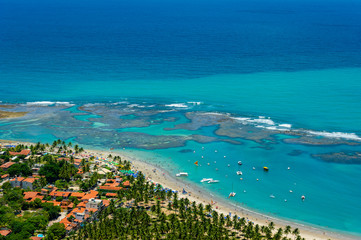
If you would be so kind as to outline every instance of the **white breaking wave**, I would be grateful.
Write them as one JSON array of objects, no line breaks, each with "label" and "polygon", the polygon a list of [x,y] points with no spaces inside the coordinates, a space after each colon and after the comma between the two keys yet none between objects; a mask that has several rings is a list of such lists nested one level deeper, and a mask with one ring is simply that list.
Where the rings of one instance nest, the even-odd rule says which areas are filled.
[{"label": "white breaking wave", "polygon": [[204,103],[202,102],[194,102],[190,101],[192,102],[186,102],[189,104],[196,105],[200,105]]},{"label": "white breaking wave", "polygon": [[249,122],[258,123],[270,125],[275,125],[274,120],[273,122],[270,118],[266,119],[262,117],[263,118],[259,117],[261,118],[257,119],[248,120]]},{"label": "white breaking wave", "polygon": [[318,131],[314,131],[310,130],[305,132],[309,133],[308,134],[320,136],[331,138],[341,138],[351,140],[361,141],[361,137],[355,134],[356,133],[352,133],[334,132]]},{"label": "white breaking wave", "polygon": [[49,106],[53,105],[58,106],[74,106],[74,104],[72,104],[69,102],[60,102],[44,101],[37,101],[35,102],[28,102],[24,105],[29,106]]},{"label": "white breaking wave", "polygon": [[110,104],[112,105],[116,105],[129,104],[129,102],[125,101],[120,101],[122,102],[116,102]]},{"label": "white breaking wave", "polygon": [[290,124],[280,124],[277,126],[286,128],[290,128],[293,126]]},{"label": "white breaking wave", "polygon": [[176,103],[172,104],[169,104],[164,106],[170,107],[183,108],[187,108],[188,106],[184,103]]}]

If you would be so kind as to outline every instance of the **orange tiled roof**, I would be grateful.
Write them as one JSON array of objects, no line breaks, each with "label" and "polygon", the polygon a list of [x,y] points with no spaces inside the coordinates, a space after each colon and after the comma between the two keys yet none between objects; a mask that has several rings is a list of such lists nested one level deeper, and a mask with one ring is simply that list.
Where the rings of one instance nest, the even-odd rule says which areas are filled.
[{"label": "orange tiled roof", "polygon": [[9,235],[12,231],[9,229],[7,230],[0,230],[0,234],[3,236],[5,236]]},{"label": "orange tiled roof", "polygon": [[26,178],[22,177],[17,177],[10,180],[11,181],[19,181],[20,182],[24,180]]},{"label": "orange tiled roof", "polygon": [[81,202],[76,206],[79,207],[84,207],[85,208],[86,207],[86,203],[85,202]]},{"label": "orange tiled roof", "polygon": [[34,236],[29,238],[32,240],[41,240],[43,238],[40,237]]},{"label": "orange tiled roof", "polygon": [[14,164],[16,163],[14,162],[7,162],[3,164],[0,166],[0,168],[8,168]]},{"label": "orange tiled roof", "polygon": [[70,192],[55,191],[53,191],[48,195],[56,197],[58,196],[65,197],[70,197],[68,196],[72,193]]},{"label": "orange tiled roof", "polygon": [[32,237],[29,239],[34,240],[41,240],[43,238],[39,237]]},{"label": "orange tiled roof", "polygon": [[23,180],[23,182],[25,182],[34,183],[34,182],[36,179],[37,178],[29,177]]},{"label": "orange tiled roof", "polygon": [[119,187],[105,186],[100,186],[99,189],[102,190],[117,191],[121,190],[122,188],[123,187]]},{"label": "orange tiled roof", "polygon": [[13,156],[22,155],[29,155],[31,151],[32,150],[26,149],[23,150],[19,152],[9,152],[9,154]]},{"label": "orange tiled roof", "polygon": [[41,194],[38,192],[28,191],[30,192],[24,192],[24,199],[34,198],[35,197]]},{"label": "orange tiled roof", "polygon": [[109,197],[115,197],[118,195],[115,193],[106,193],[106,196]]},{"label": "orange tiled roof", "polygon": [[87,209],[89,212],[93,212],[94,213],[98,211],[98,209],[94,208],[88,208]]},{"label": "orange tiled roof", "polygon": [[83,213],[84,212],[86,208],[80,207],[78,207],[74,209],[73,208],[72,212],[77,213]]},{"label": "orange tiled roof", "polygon": [[110,201],[108,200],[102,200],[104,206],[106,207],[110,205]]},{"label": "orange tiled roof", "polygon": [[125,181],[124,183],[123,181],[123,186],[125,187],[129,187],[130,186],[130,182],[129,181]]},{"label": "orange tiled roof", "polygon": [[85,193],[76,192],[72,192],[71,195],[72,196],[79,198],[81,198],[85,196]]},{"label": "orange tiled roof", "polygon": [[92,198],[96,198],[99,193],[97,192],[99,191],[90,190],[90,193],[86,194],[82,199],[84,202],[84,200],[88,200]]},{"label": "orange tiled roof", "polygon": [[8,175],[10,174],[5,174],[1,176],[2,179],[10,176]]}]

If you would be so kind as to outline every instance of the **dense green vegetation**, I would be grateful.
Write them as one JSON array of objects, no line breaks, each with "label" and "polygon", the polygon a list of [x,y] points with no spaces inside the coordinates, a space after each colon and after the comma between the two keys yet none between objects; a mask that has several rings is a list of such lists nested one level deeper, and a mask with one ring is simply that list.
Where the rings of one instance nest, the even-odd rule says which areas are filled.
[{"label": "dense green vegetation", "polygon": [[8,182],[2,185],[3,195],[0,199],[0,226],[11,229],[12,233],[5,238],[8,240],[16,240],[27,239],[34,234],[35,231],[45,232],[49,221],[58,218],[61,208],[50,203],[42,203],[40,199],[37,199],[33,202],[29,203],[24,201],[23,196],[24,190],[17,188],[12,188]]},{"label": "dense green vegetation", "polygon": [[142,175],[135,179],[129,175],[124,178],[133,183],[131,188],[127,191],[118,191],[118,198],[115,202],[111,202],[110,206],[100,214],[98,220],[88,223],[76,232],[69,235],[68,239],[166,239],[279,239],[302,239],[299,235],[298,229],[292,230],[289,226],[275,230],[273,222],[266,226],[262,226],[256,225],[252,222],[247,222],[245,218],[232,217],[224,215],[212,210],[211,205],[204,206],[201,204],[192,203],[186,198],[178,198],[177,194],[170,191],[166,191],[160,187],[146,182],[144,176]]}]

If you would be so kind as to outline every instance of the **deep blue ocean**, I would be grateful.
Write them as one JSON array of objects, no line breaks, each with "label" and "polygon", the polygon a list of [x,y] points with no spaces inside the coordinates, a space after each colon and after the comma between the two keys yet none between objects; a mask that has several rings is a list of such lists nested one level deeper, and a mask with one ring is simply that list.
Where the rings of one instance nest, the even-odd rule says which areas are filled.
[{"label": "deep blue ocean", "polygon": [[[256,118],[264,116],[279,124],[288,124],[293,129],[306,129],[327,137],[345,136],[347,140],[361,141],[361,1],[341,0],[328,1],[266,0],[245,1],[225,0],[174,0],[128,1],[110,0],[40,1],[0,0],[0,100],[4,103],[21,103],[43,101],[69,102],[80,106],[87,103],[106,103],[126,100],[131,103],[166,104],[197,102],[196,110],[218,112]],[[299,221],[330,229],[361,234],[360,165],[327,163],[316,160],[308,154],[292,157],[286,154],[295,150],[310,153],[318,153],[348,151],[361,151],[360,146],[315,146],[278,144],[271,150],[259,149],[256,143],[246,140],[241,147],[218,141],[206,144],[204,156],[211,156],[215,149],[238,161],[240,158],[260,161],[257,166],[262,166],[264,159],[270,160],[267,164],[281,170],[291,165],[298,170],[285,183],[282,170],[277,177],[266,176],[267,183],[258,188],[255,182],[247,186],[247,197],[239,196],[244,189],[239,189],[235,202],[242,203],[253,209],[280,217]],[[40,130],[33,126],[19,132],[20,126],[15,123],[6,125],[0,120],[0,126],[6,126],[14,132],[0,131],[0,138],[50,141],[57,136],[55,129]],[[170,148],[151,151],[171,165],[180,166],[186,161],[201,158],[179,153],[182,148]],[[166,124],[153,128],[130,128],[125,130],[156,135],[167,134],[162,129],[170,126]],[[217,189],[208,187],[209,191],[225,196],[230,191],[228,183],[237,181],[236,176]],[[295,181],[300,185],[294,202],[289,198],[287,208],[284,201],[291,186],[295,189]],[[197,155],[204,145],[189,140],[185,148],[196,150]],[[190,165],[183,170],[206,177],[207,170],[193,170]],[[214,129],[203,128],[196,133],[214,136]],[[218,172],[209,172],[220,178],[229,173],[226,167]],[[309,201],[300,206],[299,197],[306,193]],[[172,167],[167,169],[174,174],[180,168]],[[199,184],[199,179],[190,175],[190,180]],[[268,198],[274,193],[279,201]],[[102,147],[95,140],[93,146]],[[178,123],[187,122],[181,118]],[[179,131],[181,135],[190,133]],[[148,151],[140,148],[133,150]]]}]

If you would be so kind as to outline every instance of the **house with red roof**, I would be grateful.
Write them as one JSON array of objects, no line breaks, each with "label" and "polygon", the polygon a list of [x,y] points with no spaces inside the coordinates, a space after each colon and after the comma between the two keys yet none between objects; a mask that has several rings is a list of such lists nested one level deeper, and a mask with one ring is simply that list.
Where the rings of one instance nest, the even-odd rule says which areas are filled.
[{"label": "house with red roof", "polygon": [[11,166],[15,164],[15,162],[7,162],[3,164],[0,166],[0,167],[2,170],[7,171]]},{"label": "house with red roof", "polygon": [[25,178],[22,182],[22,187],[23,189],[27,189],[28,188],[32,190],[33,189],[33,185],[36,180],[36,178],[32,177],[27,177],[29,178]]},{"label": "house with red roof", "polygon": [[49,193],[49,196],[52,196],[54,200],[56,197],[63,197],[64,199],[68,199],[69,195],[70,197],[71,192],[55,191],[53,191]]},{"label": "house with red roof", "polygon": [[21,182],[26,178],[22,177],[16,177],[12,179],[11,178],[10,183],[12,187],[17,187],[21,188],[22,187]]},{"label": "house with red roof", "polygon": [[10,235],[12,231],[9,229],[1,229],[0,232],[1,235],[5,237],[9,235],[9,233]]},{"label": "house with red roof", "polygon": [[20,152],[10,152],[8,153],[12,156],[16,156],[23,155],[28,156],[31,152],[31,150],[27,149],[23,149],[25,150],[21,150]]},{"label": "house with red roof", "polygon": [[114,193],[121,190],[123,188],[121,187],[105,186],[100,186],[99,185],[98,190],[104,192],[109,192],[107,193],[112,192]]},{"label": "house with red roof", "polygon": [[43,196],[42,196],[40,192],[36,192],[31,191],[27,192],[24,192],[24,200],[28,202],[31,202],[38,198],[41,200],[45,197]]}]

